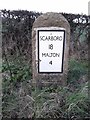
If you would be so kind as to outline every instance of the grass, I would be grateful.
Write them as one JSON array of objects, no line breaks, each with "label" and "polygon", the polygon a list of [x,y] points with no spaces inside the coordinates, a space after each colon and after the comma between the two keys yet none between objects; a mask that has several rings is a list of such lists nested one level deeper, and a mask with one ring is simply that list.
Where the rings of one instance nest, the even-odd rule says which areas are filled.
[{"label": "grass", "polygon": [[[86,77],[88,74],[88,61],[77,61],[72,59],[72,60],[69,61],[69,67],[68,78],[68,82],[67,80],[68,84],[72,84],[77,87],[79,87],[80,84],[81,86],[80,82],[83,81],[83,77],[85,77],[85,79],[88,79]],[[81,81],[79,80],[82,79]],[[87,80],[85,80],[85,81],[86,81]]]},{"label": "grass", "polygon": [[[5,61],[3,63],[3,88],[3,116],[9,118],[14,117],[23,118],[21,117],[28,118],[71,118],[81,118],[90,117],[89,112],[89,108],[88,106],[90,103],[88,95],[88,82],[85,77],[86,76],[87,76],[88,65],[86,61],[79,62],[79,61],[74,60],[70,60],[69,64],[69,68],[67,86],[65,87],[59,86],[56,88],[53,86],[49,87],[44,87],[42,90],[38,88],[34,88],[31,84],[30,80],[32,76],[31,73],[31,69],[28,61],[22,60],[22,58],[13,58],[13,61],[10,57],[9,62],[9,69]],[[12,73],[12,76],[10,76],[10,69]],[[85,80],[83,82],[83,76]]]},{"label": "grass", "polygon": [[18,56],[17,58],[13,58],[11,61],[11,58],[9,59],[8,60],[9,65],[8,66],[6,61],[3,61],[3,67],[2,72],[5,73],[6,77],[7,75],[11,83],[12,81],[13,83],[16,82],[20,82],[26,80],[30,80],[31,78],[31,70],[29,62],[28,64],[27,61],[23,60],[21,56],[20,59]]}]

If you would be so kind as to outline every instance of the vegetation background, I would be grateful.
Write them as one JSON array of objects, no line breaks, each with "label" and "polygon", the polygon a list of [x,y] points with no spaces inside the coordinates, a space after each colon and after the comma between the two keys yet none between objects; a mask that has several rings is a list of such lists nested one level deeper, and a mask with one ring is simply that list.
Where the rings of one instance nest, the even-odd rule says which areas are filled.
[{"label": "vegetation background", "polygon": [[90,44],[90,16],[82,15],[69,14],[65,13],[61,13],[68,21],[70,23],[71,29],[70,50],[69,51],[70,58],[69,62],[69,66],[67,80],[67,86],[63,87],[57,85],[56,87],[52,85],[48,87],[33,87],[31,80],[32,80],[32,63],[31,65],[32,60],[31,37],[32,27],[33,23],[38,16],[42,14],[43,13],[38,13],[31,11],[13,11],[1,10],[2,24],[2,57],[3,61],[2,68],[2,73],[3,77],[2,84],[2,112],[3,118],[56,118],[75,119],[90,118],[90,110],[89,103],[90,105],[89,90],[89,76],[88,78],[89,68],[88,49],[88,44]]}]

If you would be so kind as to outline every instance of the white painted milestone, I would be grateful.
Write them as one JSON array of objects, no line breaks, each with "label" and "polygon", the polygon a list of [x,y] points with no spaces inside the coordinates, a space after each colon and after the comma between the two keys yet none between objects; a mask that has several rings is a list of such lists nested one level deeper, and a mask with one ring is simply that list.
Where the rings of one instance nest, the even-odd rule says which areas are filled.
[{"label": "white painted milestone", "polygon": [[65,34],[65,30],[38,30],[38,72],[41,73],[62,73],[63,71],[63,64],[64,54],[64,50]]}]

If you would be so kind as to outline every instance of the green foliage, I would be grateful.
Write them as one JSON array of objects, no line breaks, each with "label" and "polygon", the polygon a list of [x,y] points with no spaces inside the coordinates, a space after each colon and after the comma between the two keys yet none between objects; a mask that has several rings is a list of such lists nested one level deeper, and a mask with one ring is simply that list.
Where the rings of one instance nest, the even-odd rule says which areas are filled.
[{"label": "green foliage", "polygon": [[[31,76],[32,78],[31,72],[31,68],[28,61],[26,60],[22,57],[17,57],[17,58],[13,56],[12,58],[7,57],[7,58],[9,65],[7,65],[7,61],[3,60],[3,70],[2,68],[3,76],[3,85],[2,83],[3,89],[3,115],[8,118],[14,117],[23,118],[21,117],[28,118],[70,118],[68,119],[77,118],[81,118],[90,117],[89,114],[89,107],[88,107],[90,103],[88,95],[88,83],[86,79],[83,83],[80,83],[79,79],[83,76],[87,75],[88,66],[87,62],[81,62],[73,60],[70,60],[69,69],[68,81],[68,85],[66,87],[60,86],[54,87],[53,85],[49,87],[44,87],[41,89],[40,89],[37,87],[33,87],[31,83]],[[74,89],[71,89],[71,85],[72,87],[76,86],[75,87]],[[79,84],[79,85],[77,84],[78,82]],[[10,73],[11,70],[11,75]]]},{"label": "green foliage", "polygon": [[72,93],[69,93],[67,99],[67,105],[66,103],[67,109],[67,114],[69,118],[73,117],[80,118],[90,117],[89,112],[90,109],[89,106],[90,103],[88,93],[88,82],[86,82],[81,88],[81,89]]},{"label": "green foliage", "polygon": [[2,88],[3,94],[3,114],[6,116],[10,117],[11,114],[12,116],[12,112],[16,110],[17,112],[18,110],[18,103],[19,105],[18,101],[20,101],[19,96],[19,94],[18,93],[21,88],[21,83],[23,83],[25,81],[29,81],[31,78],[31,68],[28,61],[24,59],[21,57],[17,57],[17,58],[13,56],[14,57],[7,57],[7,62],[6,59],[3,59],[2,71],[3,75],[2,86],[3,90]]},{"label": "green foliage", "polygon": [[[22,57],[18,57],[16,58],[12,58],[12,61],[11,59],[10,61],[11,57],[10,59],[8,57],[9,67],[6,62],[5,60],[3,63],[3,67],[2,72],[6,73],[4,75],[9,77],[7,79],[11,80],[9,81],[14,83],[17,82],[21,82],[22,81],[31,79],[31,68],[28,62],[28,61],[23,60]],[[10,74],[10,70],[11,72],[11,77]]]},{"label": "green foliage", "polygon": [[[30,81],[31,77],[31,73],[29,65],[29,62],[26,66],[26,61],[21,58],[13,58],[15,57],[8,59],[9,61],[9,68],[8,67],[5,61],[3,63],[3,70],[2,70],[4,75],[3,78],[3,115],[6,117],[16,117],[16,116],[20,118],[24,117],[25,118],[29,117],[32,118],[71,118],[69,119],[76,118],[81,118],[90,117],[89,114],[89,107],[88,107],[90,103],[88,95],[88,82],[86,81],[82,84],[78,83],[81,85],[76,84],[78,81],[78,79],[84,75],[88,74],[87,73],[88,64],[85,62],[80,62],[73,60],[70,61],[69,74],[68,84],[67,87],[64,87],[58,86],[55,88],[54,86],[46,87],[40,89],[36,87],[34,88],[31,83]],[[74,82],[77,87],[79,89],[74,89],[74,91],[71,90],[70,84],[74,84]],[[10,77],[9,69],[12,71],[12,76]]]},{"label": "green foliage", "polygon": [[80,80],[79,82],[80,77],[84,76],[88,74],[88,61],[80,61],[80,62],[72,59],[72,60],[69,61],[69,66],[68,79],[68,83],[73,83],[71,84],[78,86],[76,85],[81,85],[79,84]]},{"label": "green foliage", "polygon": [[83,118],[90,117],[89,112],[90,109],[89,108],[90,100],[89,102],[88,91],[88,82],[85,82],[82,86],[82,87],[77,90],[76,90],[73,92],[72,93],[69,89],[69,87],[62,87],[58,86],[58,87],[53,90],[55,91],[51,91],[49,90],[54,88],[52,87],[48,88],[44,88],[41,90],[38,89],[40,88],[36,88],[36,90],[32,92],[32,96],[35,102],[34,105],[34,109],[33,107],[35,114],[34,114],[35,116],[33,117],[40,118],[68,118],[72,119],[73,118],[78,118],[76,119],[81,118],[79,119]]}]

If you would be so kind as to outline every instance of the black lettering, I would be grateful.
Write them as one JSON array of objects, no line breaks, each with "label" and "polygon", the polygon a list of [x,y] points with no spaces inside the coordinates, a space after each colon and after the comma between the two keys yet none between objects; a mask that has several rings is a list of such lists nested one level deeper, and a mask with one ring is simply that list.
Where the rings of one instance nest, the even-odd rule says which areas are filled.
[{"label": "black lettering", "polygon": [[50,48],[52,51],[53,47],[53,44],[50,44],[49,46],[49,50]]},{"label": "black lettering", "polygon": [[42,53],[42,57],[60,57],[60,53]]},{"label": "black lettering", "polygon": [[40,36],[40,40],[46,41],[44,40],[50,41],[54,41],[58,40],[61,41],[62,40],[62,36]]},{"label": "black lettering", "polygon": [[52,65],[52,61],[51,61],[48,63]]},{"label": "black lettering", "polygon": [[42,53],[42,57],[46,57],[46,53]]}]

